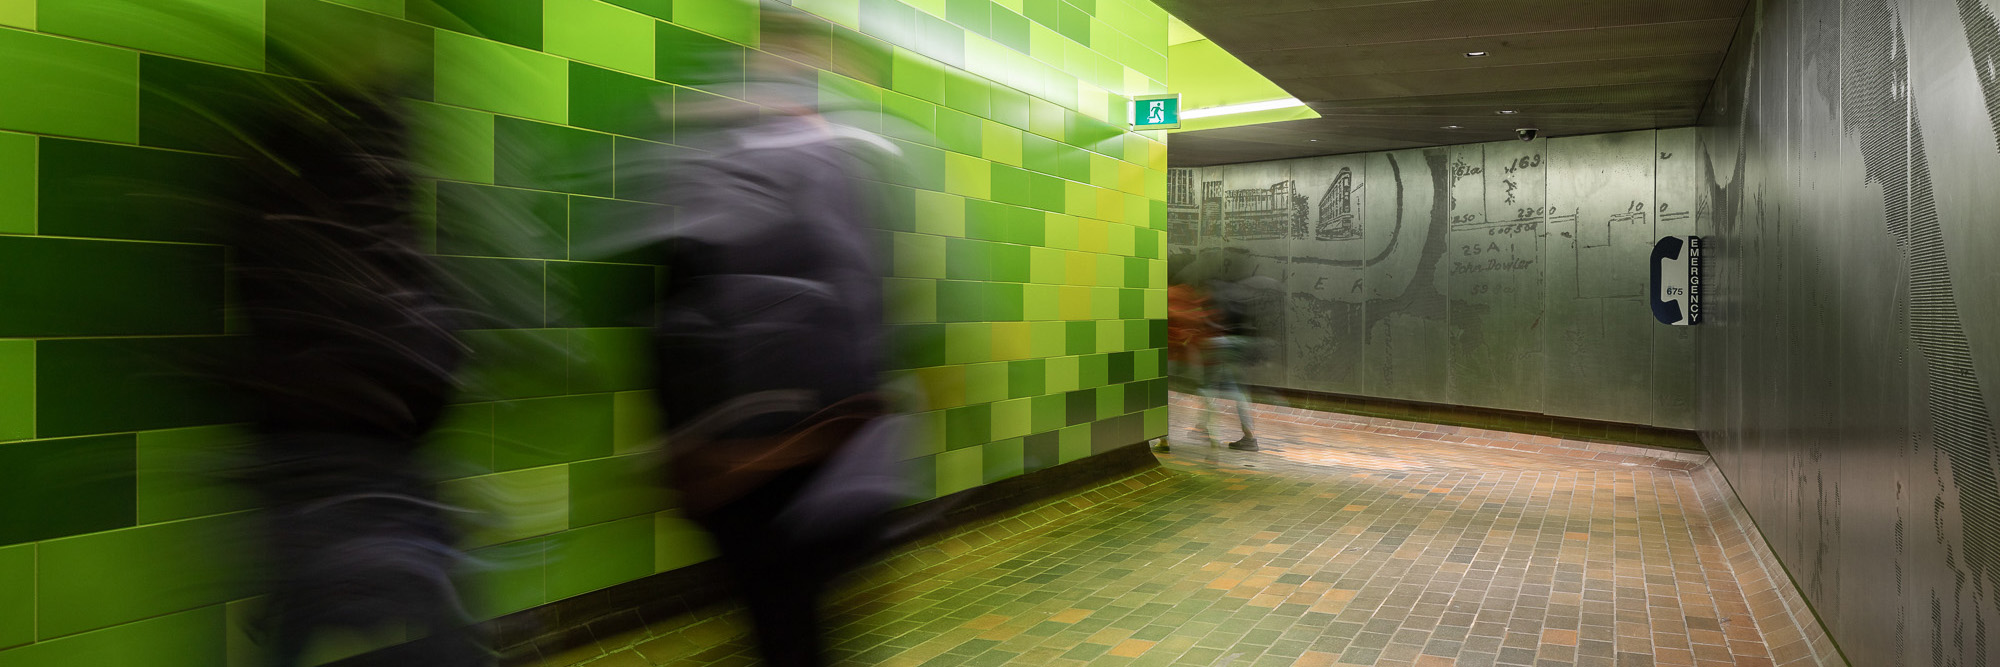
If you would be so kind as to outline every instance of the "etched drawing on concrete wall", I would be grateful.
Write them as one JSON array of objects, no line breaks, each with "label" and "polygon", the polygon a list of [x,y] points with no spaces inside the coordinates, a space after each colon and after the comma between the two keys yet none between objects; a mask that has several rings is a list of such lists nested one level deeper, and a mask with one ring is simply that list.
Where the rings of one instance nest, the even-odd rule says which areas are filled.
[{"label": "etched drawing on concrete wall", "polygon": [[[1693,386],[1684,382],[1667,390],[1688,395],[1665,396],[1632,377],[1654,377],[1649,366],[1669,363],[1684,370],[1691,363],[1692,345],[1655,346],[1651,317],[1631,276],[1645,277],[1644,258],[1655,238],[1655,189],[1693,186],[1686,178],[1670,186],[1654,183],[1655,145],[1691,136],[1691,129],[1626,135],[1485,144],[1196,168],[1172,179],[1175,223],[1170,250],[1192,281],[1266,276],[1283,287],[1259,305],[1259,325],[1279,342],[1280,352],[1251,374],[1258,384],[1332,393],[1473,406],[1679,427],[1690,425]],[[1547,386],[1552,368],[1603,398],[1588,401]],[[1593,173],[1558,175],[1556,154]],[[1574,221],[1581,216],[1595,224],[1582,244]],[[1562,216],[1567,236],[1552,235],[1551,215]],[[1640,258],[1630,268],[1616,264],[1625,254]],[[1549,261],[1556,249],[1568,253],[1562,262]],[[1559,268],[1568,272],[1562,281],[1548,275]],[[1570,208],[1552,213],[1558,197]]]}]

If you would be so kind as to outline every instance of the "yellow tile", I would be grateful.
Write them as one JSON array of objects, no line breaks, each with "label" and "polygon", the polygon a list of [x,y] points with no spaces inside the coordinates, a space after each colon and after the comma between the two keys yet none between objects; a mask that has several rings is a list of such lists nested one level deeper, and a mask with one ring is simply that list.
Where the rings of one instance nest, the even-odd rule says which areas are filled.
[{"label": "yellow tile", "polygon": [[[1123,257],[1135,256],[1136,252],[1136,235],[1143,232],[1150,232],[1150,230],[1140,230],[1128,224],[1107,223],[1108,232],[1107,245],[1107,252]],[[1120,281],[1122,285],[1122,267],[1121,265]]]},{"label": "yellow tile", "polygon": [[990,185],[991,167],[987,160],[955,153],[946,153],[947,189],[951,194],[977,199],[991,199]]},{"label": "yellow tile", "polygon": [[1136,164],[1121,162],[1118,165],[1118,186],[1120,190],[1129,194],[1141,195],[1145,194],[1147,170]]},{"label": "yellow tile", "polygon": [[1095,286],[1099,277],[1097,254],[1077,251],[1068,251],[1066,255],[1065,284],[1079,286]]},{"label": "yellow tile", "polygon": [[1111,188],[1099,188],[1098,193],[1098,203],[1095,218],[1108,221],[1121,222],[1125,221],[1127,195]]},{"label": "yellow tile", "polygon": [[1120,179],[1120,162],[1116,159],[1093,152],[1089,154],[1091,179],[1091,184],[1103,188],[1115,189],[1119,187]]},{"label": "yellow tile", "polygon": [[1092,305],[1090,319],[1109,320],[1118,318],[1120,313],[1119,288],[1103,287],[1091,288],[1092,294]]},{"label": "yellow tile", "polygon": [[992,324],[992,346],[991,359],[998,361],[1008,361],[1030,358],[1032,349],[1031,330],[1028,322],[1004,322]]},{"label": "yellow tile", "polygon": [[943,409],[965,405],[965,366],[952,365],[919,369],[915,371],[918,380],[924,391],[930,409]]},{"label": "yellow tile", "polygon": [[1080,218],[1078,222],[1078,248],[1085,251],[1101,253],[1109,251],[1109,229],[1114,223],[1096,219]]},{"label": "yellow tile", "polygon": [[1060,298],[1061,318],[1065,320],[1084,320],[1093,319],[1092,288],[1081,286],[1062,286],[1060,290]]}]

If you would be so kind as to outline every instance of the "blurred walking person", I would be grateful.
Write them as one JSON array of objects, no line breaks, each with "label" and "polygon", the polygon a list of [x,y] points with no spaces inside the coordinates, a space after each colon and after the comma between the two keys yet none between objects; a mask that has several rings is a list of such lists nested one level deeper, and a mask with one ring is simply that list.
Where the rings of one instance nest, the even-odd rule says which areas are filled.
[{"label": "blurred walking person", "polygon": [[1252,429],[1248,397],[1242,385],[1244,370],[1257,361],[1262,345],[1250,310],[1255,297],[1251,286],[1216,280],[1209,291],[1208,323],[1210,335],[1201,341],[1203,368],[1203,400],[1205,408],[1201,414],[1198,429],[1208,435],[1215,400],[1233,401],[1241,434],[1239,439],[1228,444],[1231,449],[1254,451],[1260,449]]},{"label": "blurred walking person", "polygon": [[[1209,339],[1215,335],[1215,326],[1206,290],[1179,279],[1179,273],[1175,273],[1175,279],[1168,291],[1168,344],[1169,374],[1181,390],[1201,396],[1203,408],[1198,427],[1190,431],[1192,435],[1211,442],[1207,431],[1208,417],[1206,411],[1207,399],[1203,394],[1206,377],[1204,366],[1205,349]],[[1165,438],[1155,446],[1155,451],[1168,452],[1170,447]]]}]

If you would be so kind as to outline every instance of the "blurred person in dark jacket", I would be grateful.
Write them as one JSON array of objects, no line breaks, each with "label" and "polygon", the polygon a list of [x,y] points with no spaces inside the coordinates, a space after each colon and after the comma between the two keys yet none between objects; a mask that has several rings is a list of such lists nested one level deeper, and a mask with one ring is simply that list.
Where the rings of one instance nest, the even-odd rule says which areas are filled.
[{"label": "blurred person in dark jacket", "polygon": [[871,133],[830,121],[822,112],[816,65],[831,66],[825,26],[787,7],[765,6],[762,52],[754,52],[746,94],[761,110],[722,106],[689,114],[711,125],[711,135],[694,142],[707,153],[672,170],[669,200],[679,208],[673,222],[657,226],[669,280],[657,320],[658,393],[668,426],[668,476],[685,512],[709,532],[753,620],[758,651],[772,665],[823,665],[819,598],[832,579],[880,543],[885,513],[907,498],[906,478],[898,469],[899,423],[879,387],[884,363],[883,262],[876,252],[880,215],[875,186],[897,151],[894,145]]}]

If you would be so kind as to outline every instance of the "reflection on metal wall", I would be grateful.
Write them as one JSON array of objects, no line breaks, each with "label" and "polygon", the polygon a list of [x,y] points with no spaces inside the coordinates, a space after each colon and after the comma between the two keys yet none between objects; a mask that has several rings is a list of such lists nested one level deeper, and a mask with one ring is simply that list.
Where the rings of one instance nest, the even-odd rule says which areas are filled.
[{"label": "reflection on metal wall", "polygon": [[1700,419],[1705,441],[1777,553],[1853,665],[1970,666],[2000,664],[2000,479],[1993,416],[2000,408],[2000,279],[1990,256],[1999,250],[2000,156],[2000,32],[1994,0],[1767,0],[1753,5],[1693,149],[1701,197],[1695,207],[1698,229],[1711,237],[1708,321],[1694,333],[1701,339]]},{"label": "reflection on metal wall", "polygon": [[1655,324],[1644,297],[1649,251],[1659,235],[1693,233],[1693,129],[1428,149],[1172,170],[1169,244],[1194,280],[1265,275],[1284,288],[1259,304],[1259,325],[1278,339],[1284,352],[1251,374],[1258,384],[1353,395],[1483,407],[1677,428],[1694,426],[1693,341],[1687,330]]}]

